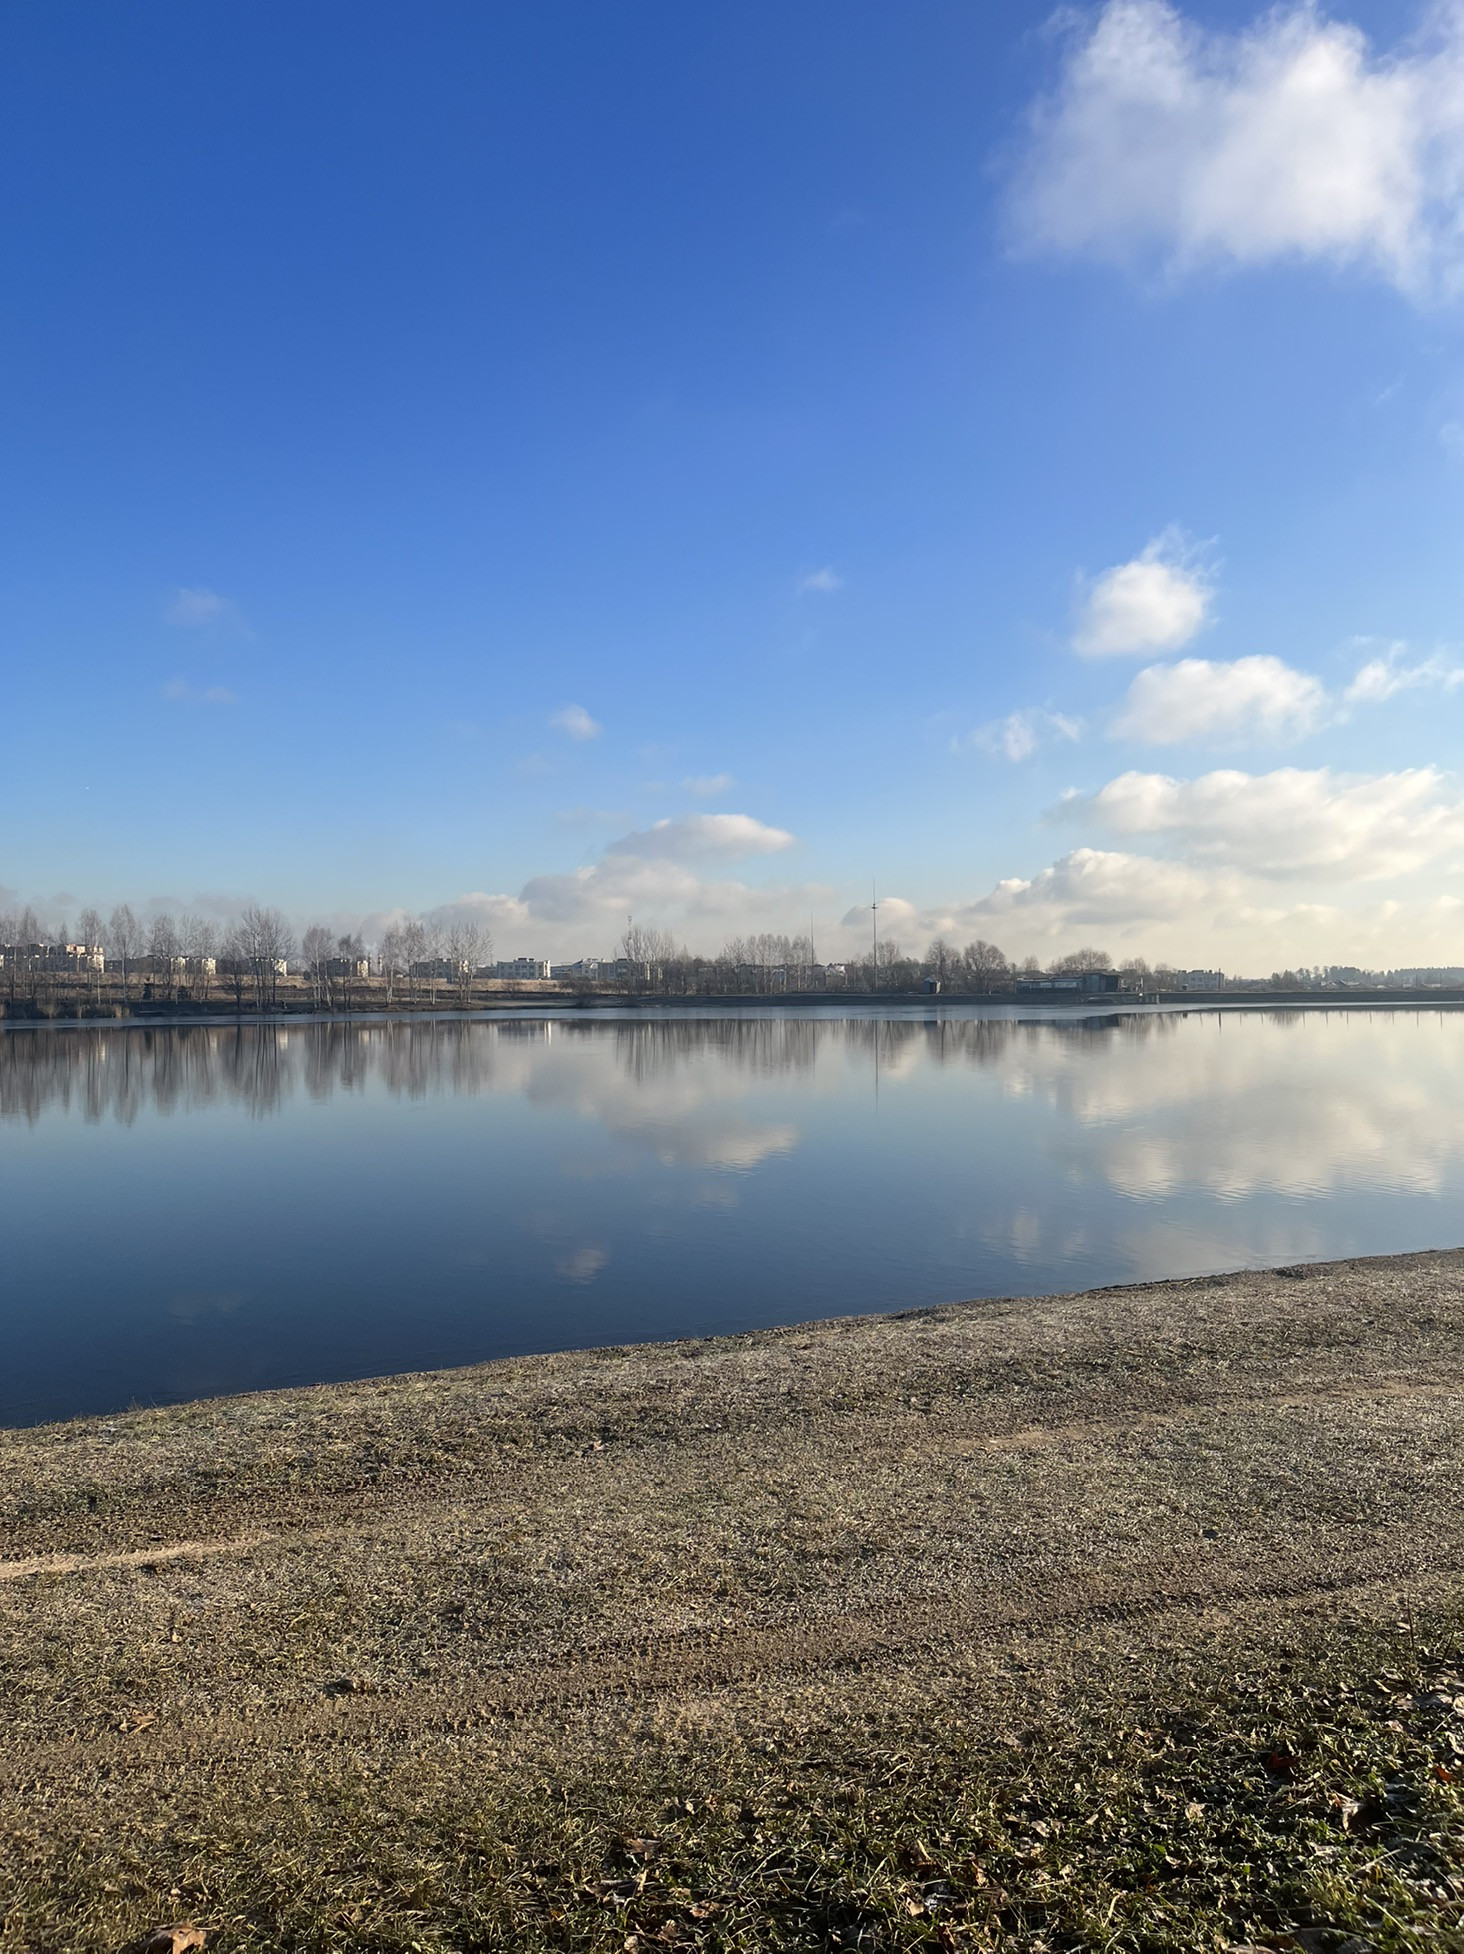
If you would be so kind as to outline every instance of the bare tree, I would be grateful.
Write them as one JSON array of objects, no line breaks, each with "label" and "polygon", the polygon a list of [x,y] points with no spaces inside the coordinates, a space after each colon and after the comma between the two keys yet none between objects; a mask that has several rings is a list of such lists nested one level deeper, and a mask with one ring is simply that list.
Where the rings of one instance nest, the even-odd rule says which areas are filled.
[{"label": "bare tree", "polygon": [[1106,972],[1113,968],[1111,956],[1105,951],[1089,946],[1084,946],[1061,957],[1051,966],[1053,974],[1070,975],[1092,972]]},{"label": "bare tree", "polygon": [[165,912],[154,918],[149,929],[148,951],[153,977],[161,978],[164,997],[172,998],[179,947],[178,932],[172,916]]},{"label": "bare tree", "polygon": [[94,953],[100,950],[103,942],[104,926],[99,912],[93,906],[82,909],[78,919],[77,927],[79,940],[88,954],[87,968],[92,974],[96,1007],[100,1009],[102,992],[103,972],[93,959]]},{"label": "bare tree", "polygon": [[382,973],[386,981],[386,1002],[389,1008],[394,999],[394,988],[405,967],[406,953],[406,940],[402,924],[393,924],[384,932],[381,945],[381,961]]},{"label": "bare tree", "polygon": [[306,929],[302,938],[301,949],[312,986],[312,1001],[318,1009],[323,1002],[328,1008],[331,1002],[331,981],[330,966],[333,958],[335,938],[325,925],[315,924]]},{"label": "bare tree", "polygon": [[336,954],[341,966],[340,984],[342,1003],[348,1011],[352,1005],[352,990],[359,966],[365,959],[365,951],[360,935],[345,932],[337,939]]},{"label": "bare tree", "polygon": [[257,1001],[261,1010],[275,1007],[278,995],[278,978],[293,947],[293,937],[278,909],[250,905],[241,915],[239,927],[242,944],[254,975]]},{"label": "bare tree", "polygon": [[902,988],[913,969],[906,960],[897,941],[891,938],[881,937],[876,950],[853,967],[861,970],[866,987],[874,991],[893,990]]},{"label": "bare tree", "polygon": [[951,985],[960,966],[960,956],[943,938],[937,938],[932,942],[923,961],[923,969],[927,977],[932,978],[943,988]]},{"label": "bare tree", "polygon": [[981,938],[965,947],[961,954],[959,981],[963,987],[978,994],[985,994],[1008,987],[1011,981],[1011,968],[1005,955],[994,945]]},{"label": "bare tree", "polygon": [[426,954],[426,930],[420,917],[405,920],[402,926],[402,952],[405,963],[410,997],[416,1002],[419,978],[416,974],[416,967],[422,963]]},{"label": "bare tree", "polygon": [[129,970],[141,953],[142,933],[138,920],[128,904],[123,903],[114,908],[108,920],[104,941],[107,952],[117,961],[120,969],[124,1002],[129,996]]},{"label": "bare tree", "polygon": [[1148,990],[1153,974],[1147,961],[1142,957],[1127,958],[1120,967],[1120,975],[1129,987],[1142,993]]},{"label": "bare tree", "polygon": [[232,991],[236,1012],[242,1012],[245,986],[251,971],[250,955],[240,925],[234,923],[226,932],[220,947],[218,960],[221,975]]},{"label": "bare tree", "polygon": [[196,914],[186,913],[181,920],[179,930],[180,947],[191,977],[198,983],[205,1001],[210,997],[214,964],[218,953],[218,933],[213,923]]},{"label": "bare tree", "polygon": [[478,967],[491,953],[491,939],[477,921],[463,920],[453,924],[447,935],[447,953],[451,966],[456,973],[460,1005],[466,1007],[471,1000],[472,979]]},{"label": "bare tree", "polygon": [[440,923],[425,917],[419,920],[421,960],[427,964],[427,976],[430,987],[430,1000],[434,1007],[437,1000],[437,991],[445,959],[446,933]]}]

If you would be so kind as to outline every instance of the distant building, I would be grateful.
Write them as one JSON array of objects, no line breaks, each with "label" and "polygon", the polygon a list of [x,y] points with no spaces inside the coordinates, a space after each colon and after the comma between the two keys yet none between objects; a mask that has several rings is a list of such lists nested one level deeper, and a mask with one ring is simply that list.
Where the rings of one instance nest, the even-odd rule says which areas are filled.
[{"label": "distant building", "polygon": [[364,980],[371,975],[371,958],[364,956],[337,956],[326,959],[321,967],[326,978]]},{"label": "distant building", "polygon": [[171,981],[191,976],[206,976],[212,978],[216,973],[216,959],[212,957],[185,956],[180,954],[170,958],[150,955],[144,955],[134,960],[131,969],[140,976],[162,977]]},{"label": "distant building", "polygon": [[586,956],[572,963],[553,964],[551,974],[555,977],[574,979],[597,979],[604,973],[606,967],[601,959]]},{"label": "distant building", "polygon": [[0,968],[17,969],[58,973],[102,972],[105,967],[105,956],[101,946],[71,943],[37,943],[0,945]]},{"label": "distant building", "polygon": [[1186,991],[1214,991],[1224,987],[1225,980],[1222,971],[1197,969],[1167,973],[1158,979],[1160,987]]},{"label": "distant building", "polygon": [[1120,974],[1113,971],[1085,971],[1072,973],[1019,975],[1014,983],[1017,995],[1054,994],[1107,994],[1119,992],[1121,985]]},{"label": "distant building", "polygon": [[519,957],[514,959],[498,961],[495,965],[492,973],[501,981],[529,981],[548,980],[551,975],[551,965],[548,960],[526,957]]},{"label": "distant building", "polygon": [[463,960],[444,957],[420,960],[411,964],[408,973],[411,978],[438,981],[460,982],[469,972],[469,965]]}]

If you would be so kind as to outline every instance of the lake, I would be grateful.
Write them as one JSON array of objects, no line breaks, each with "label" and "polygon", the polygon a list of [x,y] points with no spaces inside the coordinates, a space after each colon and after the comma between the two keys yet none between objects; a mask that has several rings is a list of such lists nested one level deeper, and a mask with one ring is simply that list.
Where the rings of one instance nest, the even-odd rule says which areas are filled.
[{"label": "lake", "polygon": [[0,1192],[4,1229],[0,1419],[11,1424],[248,1389],[442,1366],[553,1348],[730,1332],[822,1316],[1464,1242],[1464,1012],[1331,1009],[1113,1013],[1042,1021],[1016,1012],[934,1007],[879,1012],[838,1007],[796,1014],[672,1011],[249,1025],[16,1028],[0,1033]]}]

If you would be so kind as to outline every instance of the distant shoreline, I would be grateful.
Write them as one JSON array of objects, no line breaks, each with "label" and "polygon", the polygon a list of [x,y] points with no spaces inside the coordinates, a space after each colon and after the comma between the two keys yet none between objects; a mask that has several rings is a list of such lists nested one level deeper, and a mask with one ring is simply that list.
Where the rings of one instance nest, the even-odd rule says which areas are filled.
[{"label": "distant shoreline", "polygon": [[179,1026],[247,1024],[373,1023],[426,1019],[491,1021],[499,1016],[557,1016],[677,1013],[732,1015],[740,1012],[865,1015],[886,1010],[937,1012],[953,1008],[1020,1014],[1027,1018],[1124,1015],[1155,1012],[1278,1009],[1344,1010],[1363,1008],[1438,1010],[1464,1008],[1464,987],[1433,990],[1403,987],[1340,991],[1171,991],[1148,993],[1054,993],[1033,997],[1013,993],[827,992],[764,994],[654,995],[605,992],[568,995],[508,995],[468,1007],[405,1001],[351,1008],[280,1004],[262,1010],[238,1007],[231,1002],[174,1004],[143,1002],[94,1008],[29,1007],[22,1002],[0,1000],[0,1031],[85,1026]]}]

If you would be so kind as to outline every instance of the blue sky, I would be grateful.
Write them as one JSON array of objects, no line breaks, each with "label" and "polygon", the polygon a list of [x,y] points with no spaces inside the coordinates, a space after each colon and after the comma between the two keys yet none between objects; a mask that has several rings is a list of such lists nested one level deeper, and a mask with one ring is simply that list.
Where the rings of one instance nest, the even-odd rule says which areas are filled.
[{"label": "blue sky", "polygon": [[468,903],[507,952],[606,952],[629,912],[713,950],[730,932],[814,925],[830,952],[859,944],[872,877],[904,946],[980,935],[1042,958],[1081,943],[1244,972],[1304,961],[1464,962],[1464,549],[1464,24],[1452,10],[1104,7],[800,4],[104,6],[0,6],[0,368],[0,637],[5,667],[0,885],[59,914],[119,900],[228,910],[250,897],[345,923]]}]

